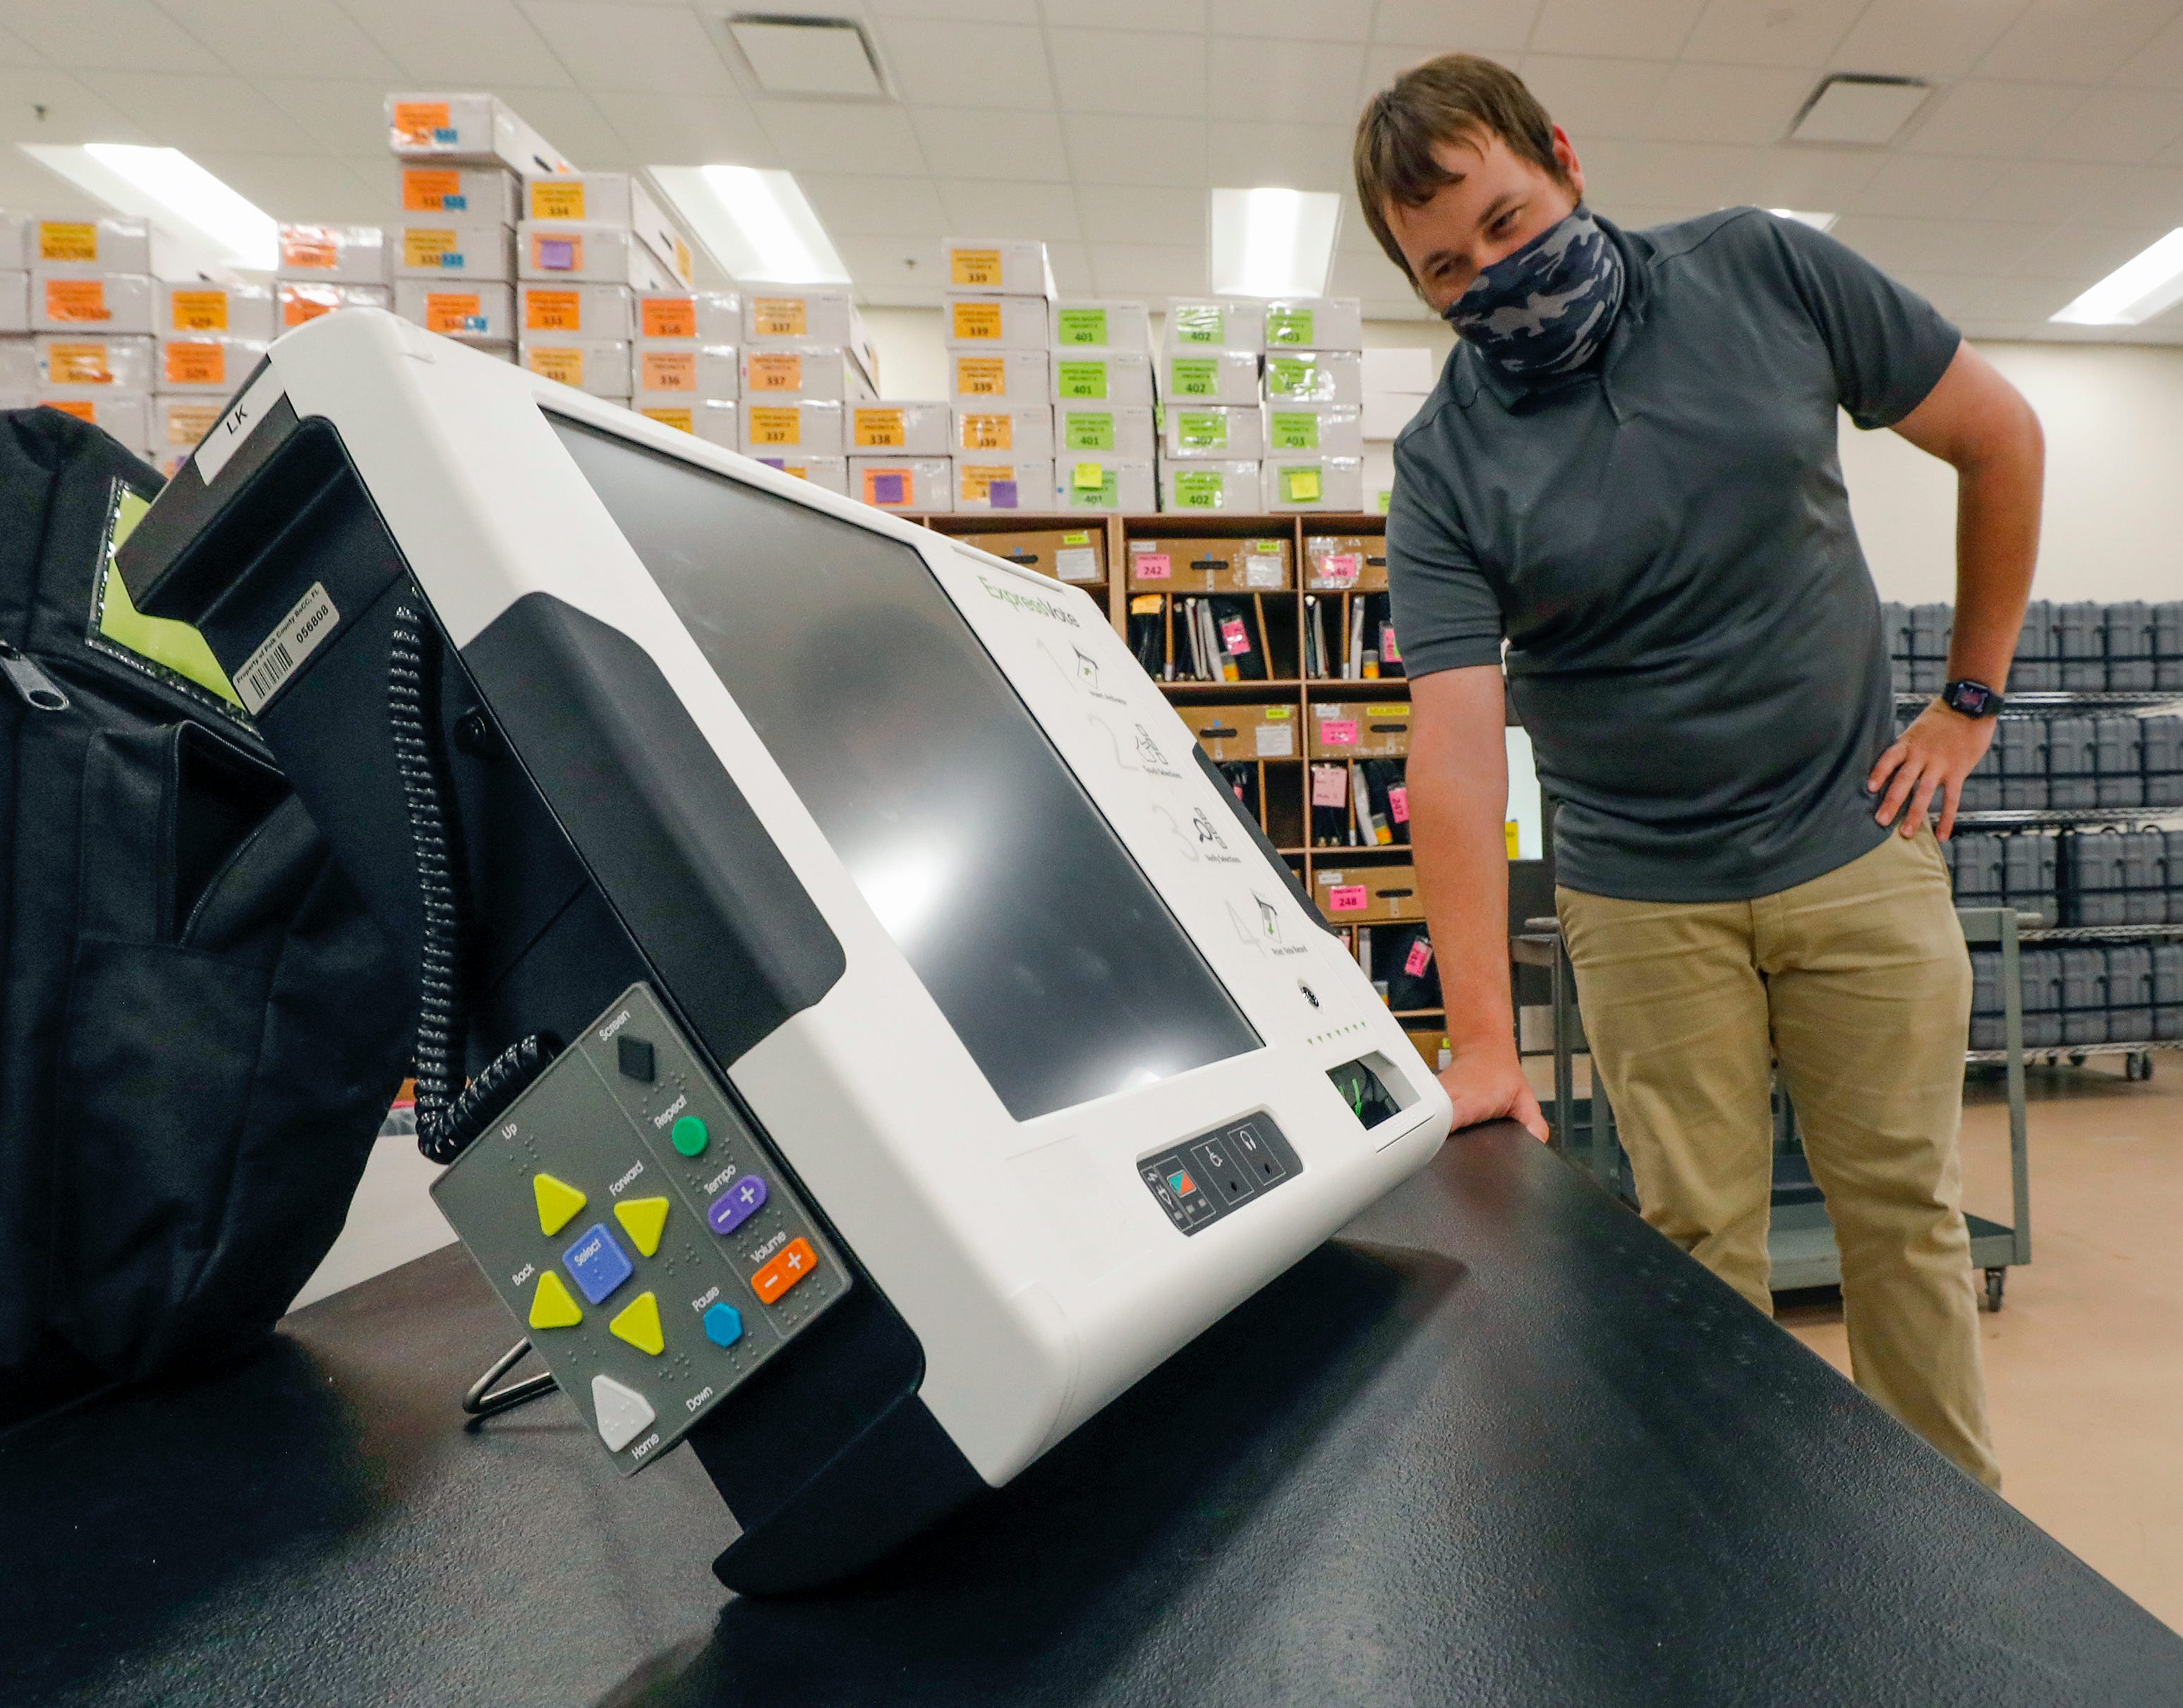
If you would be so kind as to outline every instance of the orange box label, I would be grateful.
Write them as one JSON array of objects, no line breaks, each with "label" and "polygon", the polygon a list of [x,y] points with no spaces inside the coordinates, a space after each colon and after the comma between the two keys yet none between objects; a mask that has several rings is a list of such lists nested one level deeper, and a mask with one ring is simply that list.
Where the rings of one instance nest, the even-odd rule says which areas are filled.
[{"label": "orange box label", "polygon": [[425,323],[427,330],[443,335],[479,335],[488,330],[479,292],[427,292],[425,299]]},{"label": "orange box label", "polygon": [[226,384],[225,346],[214,341],[169,342],[164,347],[164,378],[169,384]]},{"label": "orange box label", "polygon": [[880,448],[899,448],[906,444],[906,427],[903,412],[899,408],[858,408],[853,413],[853,441],[858,446]]},{"label": "orange box label", "polygon": [[678,407],[645,408],[640,413],[650,419],[687,433],[694,433],[694,412],[691,408]]},{"label": "orange box label", "polygon": [[765,336],[805,336],[807,332],[806,303],[801,297],[759,297],[753,299],[749,307],[755,335]]},{"label": "orange box label", "polygon": [[802,356],[787,352],[752,352],[747,358],[744,388],[749,392],[794,392],[803,389]]},{"label": "orange box label", "polygon": [[953,336],[964,340],[997,340],[1003,336],[1002,311],[998,303],[959,302],[953,304]]},{"label": "orange box label", "polygon": [[794,408],[764,407],[751,408],[748,414],[750,440],[755,445],[776,446],[792,446],[800,444],[800,411]]},{"label": "orange box label", "polygon": [[72,323],[101,323],[112,319],[106,302],[104,280],[53,279],[46,281],[46,317],[52,320]]},{"label": "orange box label", "polygon": [[526,330],[548,330],[580,332],[581,293],[575,291],[545,291],[529,288],[525,294],[525,327]]},{"label": "orange box label", "polygon": [[693,352],[670,351],[644,351],[640,352],[639,389],[650,391],[696,391],[697,385],[697,354]]},{"label": "orange box label", "polygon": [[532,347],[525,352],[525,360],[531,371],[567,385],[580,386],[583,381],[584,368],[584,352],[580,347]]},{"label": "orange box label", "polygon": [[280,290],[282,324],[292,330],[332,311],[339,305],[337,296],[323,287],[284,284]]},{"label": "orange box label", "polygon": [[114,376],[108,360],[107,347],[103,343],[49,346],[46,358],[50,383],[59,385],[107,385],[114,383]]},{"label": "orange box label", "polygon": [[39,258],[44,262],[95,263],[97,258],[97,227],[94,222],[41,221],[39,226]]},{"label": "orange box label", "polygon": [[641,304],[641,336],[647,338],[692,338],[697,336],[695,304],[692,297],[645,298]]},{"label": "orange box label", "polygon": [[166,403],[164,413],[165,441],[171,444],[195,444],[211,430],[225,408],[225,402],[180,402]]},{"label": "orange box label", "polygon": [[281,252],[283,266],[315,270],[333,270],[338,266],[338,246],[331,232],[322,227],[287,227],[281,235]]},{"label": "orange box label", "polygon": [[1007,450],[1012,448],[1013,418],[1011,414],[968,413],[960,418],[959,441],[961,448],[971,450]]},{"label": "orange box label", "polygon": [[[459,254],[458,233],[453,229],[407,227],[403,229],[403,265],[438,267],[445,265],[445,257]],[[335,263],[330,259],[323,264],[330,267]]]},{"label": "orange box label", "polygon": [[407,168],[402,171],[402,208],[407,212],[442,211],[448,197],[460,194],[460,172],[446,169]]},{"label": "orange box label", "polygon": [[170,314],[171,330],[180,331],[225,331],[229,325],[229,307],[227,293],[221,290],[179,291],[172,292]]},{"label": "orange box label", "polygon": [[790,1243],[751,1277],[751,1284],[761,1301],[769,1306],[814,1271],[818,1264],[817,1255],[807,1239],[799,1237]]},{"label": "orange box label", "polygon": [[1005,360],[992,357],[959,357],[956,359],[958,394],[970,396],[1002,396],[1006,394]]},{"label": "orange box label", "polygon": [[562,178],[535,179],[530,185],[530,218],[535,220],[555,219],[583,220],[586,217],[585,186],[581,180]]},{"label": "orange box label", "polygon": [[439,133],[453,131],[449,103],[443,102],[412,102],[395,103],[392,125],[397,146],[423,147],[436,146],[442,139]]},{"label": "orange box label", "polygon": [[953,252],[951,261],[951,279],[954,286],[973,287],[984,286],[997,287],[1002,283],[1001,252],[996,249],[958,249]]},{"label": "orange box label", "polygon": [[87,424],[97,424],[96,405],[89,400],[43,400],[43,407],[53,408],[74,416]]}]

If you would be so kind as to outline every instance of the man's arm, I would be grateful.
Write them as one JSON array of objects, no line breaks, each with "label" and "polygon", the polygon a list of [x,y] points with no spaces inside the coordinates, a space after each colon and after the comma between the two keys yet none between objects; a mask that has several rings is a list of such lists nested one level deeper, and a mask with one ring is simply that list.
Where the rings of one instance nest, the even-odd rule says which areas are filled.
[{"label": "man's arm", "polygon": [[[1916,446],[1952,464],[1958,471],[1957,595],[1948,679],[1969,678],[2002,690],[2023,619],[2036,559],[2043,482],[2043,439],[2036,415],[2019,391],[1968,344],[1962,344],[1930,394],[1893,428]],[[1994,736],[1995,719],[1966,718],[1935,702],[1882,757],[1868,778],[1867,791],[1883,794],[1875,815],[1883,826],[1901,818],[1901,835],[1914,835],[1939,794],[1938,835],[1951,835],[1964,779],[1983,757]]]},{"label": "man's arm", "polygon": [[1515,1051],[1508,951],[1506,821],[1508,785],[1503,677],[1497,663],[1436,671],[1414,681],[1412,742],[1407,772],[1414,866],[1423,890],[1428,927],[1440,970],[1453,1062],[1439,1077],[1453,1101],[1457,1128],[1507,1115],[1544,1140],[1548,1130]]}]

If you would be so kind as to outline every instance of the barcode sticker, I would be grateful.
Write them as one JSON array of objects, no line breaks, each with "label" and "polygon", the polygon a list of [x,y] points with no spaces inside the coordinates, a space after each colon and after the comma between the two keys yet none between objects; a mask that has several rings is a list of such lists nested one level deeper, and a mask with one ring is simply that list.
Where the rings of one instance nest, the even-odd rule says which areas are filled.
[{"label": "barcode sticker", "polygon": [[322,583],[314,583],[268,636],[248,657],[233,679],[237,691],[253,718],[281,690],[303,662],[337,626],[339,615]]}]

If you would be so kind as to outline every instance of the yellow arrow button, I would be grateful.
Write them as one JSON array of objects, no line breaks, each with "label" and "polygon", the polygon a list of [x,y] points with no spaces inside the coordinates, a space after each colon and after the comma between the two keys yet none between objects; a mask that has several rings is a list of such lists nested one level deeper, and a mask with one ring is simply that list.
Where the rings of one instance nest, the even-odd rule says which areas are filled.
[{"label": "yellow arrow button", "polygon": [[534,1193],[542,1233],[549,1236],[558,1234],[587,1203],[586,1195],[576,1188],[549,1174],[541,1173],[534,1175]]},{"label": "yellow arrow button", "polygon": [[613,1334],[652,1356],[659,1356],[664,1350],[664,1336],[656,1295],[648,1291],[640,1295],[608,1323]]},{"label": "yellow arrow button", "polygon": [[582,1312],[556,1271],[548,1268],[542,1275],[536,1289],[527,1322],[534,1330],[573,1327],[582,1322]]},{"label": "yellow arrow button", "polygon": [[642,1256],[648,1257],[657,1255],[671,1201],[664,1195],[621,1201],[614,1205],[614,1216],[625,1228]]}]

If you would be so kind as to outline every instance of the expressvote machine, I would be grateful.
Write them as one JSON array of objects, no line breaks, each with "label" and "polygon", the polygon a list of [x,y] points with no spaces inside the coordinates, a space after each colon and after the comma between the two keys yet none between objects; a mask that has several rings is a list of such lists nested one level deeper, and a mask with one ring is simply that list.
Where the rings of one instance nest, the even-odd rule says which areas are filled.
[{"label": "expressvote machine", "polygon": [[373,311],[347,311],[286,336],[120,549],[117,568],[140,612],[197,625],[364,898],[417,977],[419,1140],[446,1167],[435,1196],[583,1422],[625,1473],[688,1443],[741,1527],[715,1568],[731,1588],[767,1592],[825,1583],[860,1567],[985,1487],[999,1485],[1430,1157],[1447,1132],[1450,1107],[1403,1032],[1093,602],[1075,590]]}]

